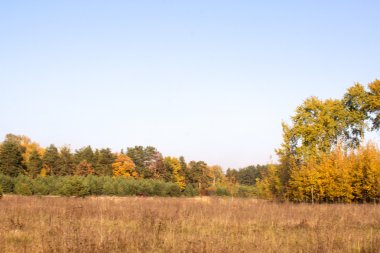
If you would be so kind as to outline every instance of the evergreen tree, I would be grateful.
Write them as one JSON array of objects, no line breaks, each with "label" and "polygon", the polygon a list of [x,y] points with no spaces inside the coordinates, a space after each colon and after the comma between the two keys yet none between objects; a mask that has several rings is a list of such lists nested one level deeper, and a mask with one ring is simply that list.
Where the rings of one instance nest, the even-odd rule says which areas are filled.
[{"label": "evergreen tree", "polygon": [[87,146],[77,150],[76,151],[74,156],[75,164],[78,165],[83,161],[85,160],[89,163],[90,163],[92,167],[95,167],[96,164],[95,157],[94,153],[91,147],[92,146]]},{"label": "evergreen tree", "polygon": [[58,169],[57,174],[63,176],[69,175],[73,175],[74,173],[74,169],[75,167],[73,155],[69,147],[63,147],[60,149],[59,158],[60,158],[58,162]]},{"label": "evergreen tree", "polygon": [[113,170],[112,165],[115,161],[116,156],[115,156],[109,148],[104,149],[96,150],[95,154],[96,160],[95,173],[96,175],[107,176],[112,176],[113,174]]},{"label": "evergreen tree", "polygon": [[14,177],[18,176],[20,173],[24,172],[24,169],[22,165],[22,153],[19,146],[16,142],[8,140],[4,141],[0,148],[0,173]]},{"label": "evergreen tree", "polygon": [[184,157],[180,155],[179,160],[181,168],[180,175],[184,177],[185,178],[185,182],[188,183],[188,179],[187,175],[188,171],[188,167]]},{"label": "evergreen tree", "polygon": [[27,165],[27,170],[30,177],[34,178],[38,176],[39,175],[42,168],[42,160],[37,150],[33,150],[30,155],[29,158]]},{"label": "evergreen tree", "polygon": [[43,156],[43,168],[46,172],[47,175],[58,175],[59,173],[59,165],[60,159],[58,149],[52,144],[48,147],[47,147]]}]

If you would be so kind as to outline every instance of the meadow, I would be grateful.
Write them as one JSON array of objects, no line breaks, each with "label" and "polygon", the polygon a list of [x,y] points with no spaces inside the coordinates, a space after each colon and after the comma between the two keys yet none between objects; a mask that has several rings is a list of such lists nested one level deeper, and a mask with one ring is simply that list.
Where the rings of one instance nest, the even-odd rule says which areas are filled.
[{"label": "meadow", "polygon": [[380,252],[380,206],[371,204],[303,204],[277,203],[254,199],[197,197],[193,198],[129,197],[49,197],[5,195],[0,201],[0,252]]}]

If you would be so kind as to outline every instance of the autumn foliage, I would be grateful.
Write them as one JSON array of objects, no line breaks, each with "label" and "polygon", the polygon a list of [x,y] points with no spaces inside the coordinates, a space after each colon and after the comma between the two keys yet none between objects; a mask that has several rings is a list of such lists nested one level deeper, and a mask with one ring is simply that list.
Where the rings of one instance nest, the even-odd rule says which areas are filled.
[{"label": "autumn foliage", "polygon": [[[14,193],[26,195],[37,194],[52,194],[69,195],[74,193],[78,195],[97,194],[179,196],[209,195],[250,197],[254,196],[273,200],[320,203],[380,202],[380,150],[374,142],[363,145],[367,131],[380,131],[380,80],[375,80],[366,86],[357,83],[348,89],[341,99],[323,99],[313,96],[306,99],[296,109],[289,123],[282,123],[283,141],[280,147],[276,150],[279,160],[278,164],[252,165],[238,170],[229,167],[225,172],[219,165],[210,166],[204,161],[185,161],[184,157],[163,156],[157,149],[151,146],[141,146],[129,147],[126,152],[114,153],[110,148],[94,149],[88,146],[72,151],[69,146],[58,148],[52,144],[45,148],[25,136],[8,134],[0,145],[0,185],[6,193]],[[50,185],[50,191],[43,187],[44,183]]]},{"label": "autumn foliage", "polygon": [[123,154],[119,154],[116,159],[114,163],[112,163],[113,173],[114,176],[123,176],[127,178],[133,177],[135,178],[137,177],[137,173],[135,169],[135,165],[133,161],[127,156]]}]

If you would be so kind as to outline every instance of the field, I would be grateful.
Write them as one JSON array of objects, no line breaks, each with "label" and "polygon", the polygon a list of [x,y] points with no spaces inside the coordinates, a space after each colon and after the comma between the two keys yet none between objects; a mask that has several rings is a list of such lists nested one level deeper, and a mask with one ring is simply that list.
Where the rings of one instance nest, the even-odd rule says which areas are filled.
[{"label": "field", "polygon": [[53,197],[26,197],[7,195],[0,200],[0,252],[380,252],[380,205],[322,205],[274,203],[252,199],[212,198],[154,198],[132,197],[99,197],[77,198]]}]

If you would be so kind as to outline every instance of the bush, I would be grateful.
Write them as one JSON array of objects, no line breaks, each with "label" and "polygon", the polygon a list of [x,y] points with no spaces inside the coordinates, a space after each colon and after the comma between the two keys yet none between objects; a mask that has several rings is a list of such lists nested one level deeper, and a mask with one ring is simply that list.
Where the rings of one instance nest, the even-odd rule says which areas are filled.
[{"label": "bush", "polygon": [[133,190],[137,187],[134,187],[133,182],[127,182],[130,181],[123,177],[117,177],[113,182],[113,183],[115,186],[116,191],[115,193],[120,196],[131,195],[135,195],[136,190]]},{"label": "bush", "polygon": [[185,189],[183,193],[184,193],[185,196],[190,197],[199,196],[199,191],[195,188],[194,188],[192,184],[188,184]]},{"label": "bush", "polygon": [[106,178],[108,179],[104,182],[103,187],[103,191],[102,189],[103,194],[108,195],[116,195],[117,191],[115,187],[115,183],[114,182],[111,178]]},{"label": "bush", "polygon": [[223,187],[217,187],[216,192],[215,192],[217,196],[229,196],[231,195],[227,188]]},{"label": "bush", "polygon": [[15,186],[14,192],[17,194],[29,196],[33,194],[32,190],[30,188],[29,184],[24,182],[17,182]]},{"label": "bush", "polygon": [[33,195],[33,185],[32,181],[29,177],[21,175],[16,178],[15,179],[14,193],[22,195],[28,195],[26,196]]},{"label": "bush", "polygon": [[140,196],[150,196],[154,195],[154,184],[153,180],[138,180],[137,183],[138,189],[136,194]]},{"label": "bush", "polygon": [[50,194],[54,195],[58,195],[59,193],[58,189],[59,189],[62,184],[62,178],[58,177],[48,176],[50,177],[43,177],[39,176],[32,181],[34,192],[34,194],[39,195],[50,195]]},{"label": "bush", "polygon": [[237,197],[255,197],[256,195],[255,187],[251,186],[240,185],[238,186]]},{"label": "bush", "polygon": [[166,196],[167,192],[167,190],[165,186],[165,182],[158,180],[154,180],[152,181],[153,185],[152,190],[153,190],[152,194],[156,196]]},{"label": "bush", "polygon": [[167,190],[167,194],[168,196],[177,197],[181,195],[181,189],[177,184],[173,183],[167,183],[168,185]]},{"label": "bush", "polygon": [[71,177],[66,177],[60,190],[60,194],[64,196],[72,196],[83,197],[89,195],[90,193],[89,187],[86,185],[84,183],[83,177],[80,177],[75,176]]},{"label": "bush", "polygon": [[96,176],[90,175],[86,177],[85,176],[84,183],[89,189],[89,193],[92,195],[102,195],[103,193],[104,178]]},{"label": "bush", "polygon": [[0,187],[0,200],[3,196],[3,190],[1,184]]}]

